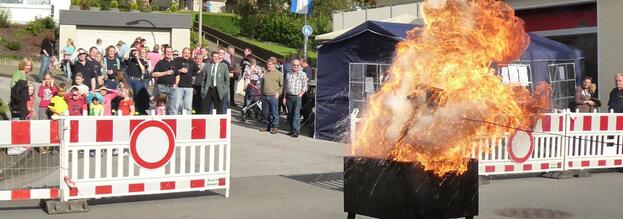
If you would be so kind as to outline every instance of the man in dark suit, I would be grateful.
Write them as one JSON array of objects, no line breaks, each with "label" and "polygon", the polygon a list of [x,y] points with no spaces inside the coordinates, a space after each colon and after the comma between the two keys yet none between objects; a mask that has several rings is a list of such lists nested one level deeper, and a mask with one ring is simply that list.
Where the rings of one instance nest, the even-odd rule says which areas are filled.
[{"label": "man in dark suit", "polygon": [[205,65],[202,71],[203,76],[204,75],[201,92],[202,100],[202,107],[203,114],[210,114],[213,108],[216,107],[218,114],[225,114],[222,109],[222,102],[223,98],[229,94],[229,88],[230,80],[229,69],[226,64],[221,62],[222,61],[218,52],[214,52],[211,54],[212,62]]}]

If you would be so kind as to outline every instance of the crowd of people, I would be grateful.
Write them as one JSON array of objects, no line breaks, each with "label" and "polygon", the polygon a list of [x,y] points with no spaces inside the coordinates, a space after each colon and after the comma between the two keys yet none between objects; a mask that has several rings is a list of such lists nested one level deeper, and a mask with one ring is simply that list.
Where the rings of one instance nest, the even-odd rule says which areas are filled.
[{"label": "crowd of people", "polygon": [[[268,59],[266,68],[260,66],[249,48],[244,49],[244,54],[241,59],[236,54],[235,47],[221,48],[211,52],[207,47],[183,48],[180,53],[167,45],[155,45],[149,50],[146,46],[146,39],[139,37],[129,45],[122,41],[107,47],[103,47],[99,38],[90,49],[76,48],[73,39],[67,39],[67,46],[63,48],[59,60],[53,55],[51,35],[43,40],[41,47],[41,66],[39,74],[40,85],[36,90],[33,83],[28,82],[27,77],[33,66],[33,61],[29,58],[22,59],[10,82],[11,94],[11,118],[20,120],[37,119],[50,119],[55,115],[83,116],[140,115],[165,115],[226,113],[228,108],[237,106],[234,100],[235,93],[244,95],[244,106],[250,104],[252,99],[262,100],[263,121],[267,127],[260,129],[276,135],[281,112],[287,113],[288,123],[291,128],[289,134],[293,137],[298,137],[300,130],[300,115],[302,96],[307,92],[311,69],[305,60],[293,56],[287,63],[279,62],[275,57]],[[60,68],[64,74],[64,80],[56,80],[50,70],[55,68]],[[39,100],[37,106],[33,106],[35,99]],[[43,149],[40,153],[48,153]]]},{"label": "crowd of people", "polygon": [[[597,98],[596,93],[596,86],[593,82],[592,76],[585,76],[582,81],[581,86],[576,88],[575,101],[572,102],[570,107],[572,111],[575,111],[588,113],[593,111],[598,108],[602,105],[601,101]],[[623,113],[623,73],[615,74],[615,88],[613,88],[609,95],[608,103],[608,107],[609,111],[616,113]]]}]

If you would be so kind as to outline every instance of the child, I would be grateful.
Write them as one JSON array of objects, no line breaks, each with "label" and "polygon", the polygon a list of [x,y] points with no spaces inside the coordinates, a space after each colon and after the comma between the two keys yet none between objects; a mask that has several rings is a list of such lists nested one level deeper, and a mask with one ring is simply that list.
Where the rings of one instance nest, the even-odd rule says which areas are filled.
[{"label": "child", "polygon": [[38,95],[40,99],[38,113],[37,111],[38,119],[41,120],[45,120],[50,119],[48,111],[48,107],[50,103],[52,98],[57,94],[58,90],[56,86],[54,86],[54,79],[53,81],[52,76],[50,73],[46,73],[44,77],[44,79],[38,89]]},{"label": "child", "polygon": [[26,119],[29,120],[34,116],[36,116],[35,112],[33,108],[34,100],[35,99],[34,94],[35,89],[33,83],[28,83],[28,89],[29,99],[27,103],[28,112],[27,117]]},{"label": "child", "polygon": [[101,94],[96,92],[92,92],[91,94],[90,92],[87,98],[87,102],[89,103],[89,111],[88,115],[91,116],[103,116],[104,114],[104,107],[102,103],[103,102],[103,98]]},{"label": "child", "polygon": [[111,116],[112,114],[112,110],[111,112],[112,106],[112,100],[116,97],[118,96],[118,92],[116,90],[108,89],[103,85],[97,90],[96,91],[100,93],[103,98],[102,106],[103,105],[104,106],[104,110],[103,115],[106,116]]},{"label": "child", "polygon": [[249,104],[253,103],[253,101],[260,97],[260,88],[257,80],[252,79],[248,85],[247,85],[246,89],[244,103],[246,107]]},{"label": "child", "polygon": [[89,87],[84,84],[84,78],[82,73],[78,72],[75,76],[75,86],[77,86],[82,93],[82,95],[87,95],[90,89],[89,88]]},{"label": "child", "polygon": [[120,101],[119,105],[118,110],[121,111],[122,115],[134,115],[135,109],[134,102],[132,98],[133,96],[133,92],[131,88],[123,88],[121,91],[121,95],[123,99]]},{"label": "child", "polygon": [[[48,107],[47,115],[50,119],[53,115],[62,116],[66,114],[68,110],[68,106],[66,102],[64,97],[65,83],[62,83],[57,87],[56,88],[58,91],[54,97],[52,97],[48,106]],[[50,148],[48,147],[41,147],[40,150],[40,154],[46,154],[51,151],[53,153],[55,153],[54,150],[50,150]]]},{"label": "child", "polygon": [[72,86],[69,93],[65,95],[65,100],[69,108],[68,107],[69,115],[72,116],[79,116],[83,115],[83,110],[86,110],[86,101],[84,96],[81,90],[76,86]]},{"label": "child", "polygon": [[161,93],[157,101],[155,111],[156,115],[166,115],[166,108],[168,96],[164,93]]}]

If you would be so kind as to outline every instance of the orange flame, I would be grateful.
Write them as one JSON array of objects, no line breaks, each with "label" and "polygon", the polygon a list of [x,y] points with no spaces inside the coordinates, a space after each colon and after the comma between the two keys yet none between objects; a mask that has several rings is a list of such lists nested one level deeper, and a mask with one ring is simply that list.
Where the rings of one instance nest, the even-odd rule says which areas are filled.
[{"label": "orange flame", "polygon": [[452,172],[460,174],[467,170],[468,155],[471,151],[471,146],[480,142],[483,136],[497,138],[509,131],[507,127],[530,128],[535,109],[545,108],[547,97],[535,101],[526,88],[504,86],[492,67],[493,64],[504,64],[516,60],[528,46],[529,38],[523,28],[523,21],[515,16],[511,7],[501,1],[491,0],[427,0],[423,6],[425,26],[411,31],[408,35],[408,39],[397,45],[397,55],[390,69],[391,73],[390,79],[370,100],[363,114],[365,119],[356,131],[356,139],[352,140],[351,155],[372,157],[405,162],[418,162],[439,176]]}]

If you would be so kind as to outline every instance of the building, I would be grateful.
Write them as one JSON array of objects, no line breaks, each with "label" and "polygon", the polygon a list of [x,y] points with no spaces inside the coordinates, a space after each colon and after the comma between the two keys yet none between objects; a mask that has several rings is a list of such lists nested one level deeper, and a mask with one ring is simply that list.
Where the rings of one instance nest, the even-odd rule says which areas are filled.
[{"label": "building", "polygon": [[[623,1],[618,0],[504,0],[515,9],[516,15],[525,21],[526,30],[583,50],[585,63],[582,67],[586,76],[592,76],[597,86],[598,98],[604,103],[601,109],[602,113],[606,111],[609,93],[614,86],[614,74],[623,72],[623,62],[617,59],[623,55],[623,31],[618,23],[623,19]],[[398,16],[405,11],[404,6],[411,8],[405,12],[415,16],[423,16],[420,12],[420,0],[378,0],[377,7],[358,11],[334,12],[333,17],[335,30],[350,28],[362,23],[366,20],[376,20]]]},{"label": "building", "polygon": [[25,24],[33,20],[38,17],[45,17],[49,16],[53,17],[58,22],[59,12],[61,10],[66,10],[70,8],[70,0],[0,0],[0,8],[5,8],[9,10],[11,14],[11,22],[19,24]]},{"label": "building", "polygon": [[127,12],[96,11],[78,10],[62,10],[60,13],[60,25],[59,52],[66,46],[67,39],[71,38],[75,41],[76,47],[87,49],[95,45],[96,39],[101,39],[104,46],[115,45],[120,41],[130,44],[139,36],[146,39],[146,46],[151,48],[155,44],[169,44],[173,49],[181,51],[184,47],[190,47],[190,42],[191,18],[189,14],[153,13]]}]

